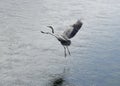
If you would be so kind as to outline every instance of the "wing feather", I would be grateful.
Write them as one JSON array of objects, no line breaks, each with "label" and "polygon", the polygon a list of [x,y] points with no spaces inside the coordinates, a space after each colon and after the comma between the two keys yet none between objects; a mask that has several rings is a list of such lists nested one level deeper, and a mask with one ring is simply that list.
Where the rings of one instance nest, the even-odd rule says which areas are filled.
[{"label": "wing feather", "polygon": [[82,26],[82,23],[79,19],[76,23],[69,27],[70,28],[64,31],[62,36],[67,39],[69,39],[75,36],[76,34]]}]

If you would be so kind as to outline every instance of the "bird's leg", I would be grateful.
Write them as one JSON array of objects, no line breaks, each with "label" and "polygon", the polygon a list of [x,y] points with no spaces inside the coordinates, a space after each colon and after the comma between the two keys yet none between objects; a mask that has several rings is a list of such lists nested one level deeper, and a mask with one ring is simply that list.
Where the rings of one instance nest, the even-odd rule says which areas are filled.
[{"label": "bird's leg", "polygon": [[65,59],[67,55],[66,52],[66,48],[67,47],[63,46],[64,47],[64,51]]},{"label": "bird's leg", "polygon": [[68,52],[70,56],[71,54],[69,50],[68,46],[67,47],[66,45],[67,49]]}]

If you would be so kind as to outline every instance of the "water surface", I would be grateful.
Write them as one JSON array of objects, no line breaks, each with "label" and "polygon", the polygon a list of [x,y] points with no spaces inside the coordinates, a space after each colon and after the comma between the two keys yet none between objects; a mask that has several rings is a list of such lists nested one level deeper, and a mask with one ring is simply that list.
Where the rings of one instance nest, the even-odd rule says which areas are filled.
[{"label": "water surface", "polygon": [[[55,78],[62,77],[65,81],[64,86],[120,86],[120,38],[119,40],[120,34],[120,24],[119,26],[120,18],[119,20],[120,14],[120,0],[93,0],[95,1],[89,0],[59,0],[61,1],[55,0],[19,0],[21,1],[15,0],[1,0],[0,3],[0,86],[44,86],[49,85]],[[83,26],[77,35],[72,39],[72,43],[70,49],[72,55],[64,58],[63,48],[57,40],[51,36],[41,34],[40,31],[42,30],[47,31],[51,31],[45,26],[49,25],[53,25],[55,29],[55,32],[63,32],[66,26],[70,25],[77,21],[77,19],[82,19],[83,23]]]}]

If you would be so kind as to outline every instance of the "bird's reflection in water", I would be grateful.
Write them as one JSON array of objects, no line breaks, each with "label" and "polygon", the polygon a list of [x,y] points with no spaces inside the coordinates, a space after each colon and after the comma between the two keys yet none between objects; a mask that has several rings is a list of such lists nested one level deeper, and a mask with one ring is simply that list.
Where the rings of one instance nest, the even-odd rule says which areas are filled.
[{"label": "bird's reflection in water", "polygon": [[64,68],[62,73],[58,74],[56,74],[52,75],[52,80],[51,78],[50,82],[48,86],[74,86],[74,85],[67,81],[67,77],[69,74],[69,70],[71,69],[67,68]]},{"label": "bird's reflection in water", "polygon": [[54,81],[53,79],[52,86],[62,86],[65,81],[64,78],[60,77],[56,78]]}]

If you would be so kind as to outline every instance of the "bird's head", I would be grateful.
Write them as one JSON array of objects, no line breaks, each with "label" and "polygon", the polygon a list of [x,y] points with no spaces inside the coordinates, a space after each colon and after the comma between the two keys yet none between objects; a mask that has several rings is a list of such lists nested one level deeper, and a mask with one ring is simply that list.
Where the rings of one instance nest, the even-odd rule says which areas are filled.
[{"label": "bird's head", "polygon": [[47,26],[47,27],[52,29],[52,33],[54,33],[54,30],[52,26]]},{"label": "bird's head", "polygon": [[46,27],[53,28],[52,26],[48,26]]}]

